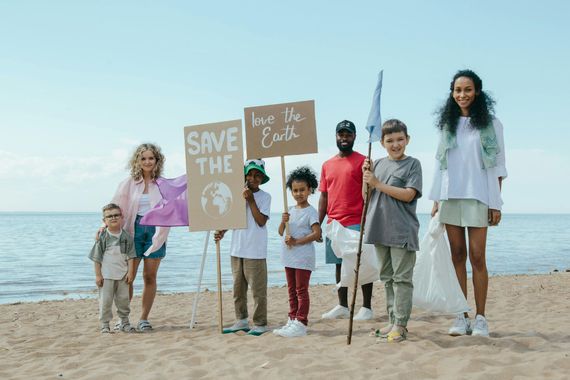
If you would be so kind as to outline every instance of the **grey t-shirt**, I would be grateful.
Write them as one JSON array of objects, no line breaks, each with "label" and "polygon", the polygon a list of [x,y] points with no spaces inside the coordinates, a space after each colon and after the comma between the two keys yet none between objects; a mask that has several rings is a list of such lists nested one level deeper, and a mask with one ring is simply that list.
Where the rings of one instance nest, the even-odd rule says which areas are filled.
[{"label": "grey t-shirt", "polygon": [[409,203],[405,203],[375,189],[372,190],[366,221],[364,242],[371,244],[381,244],[385,246],[405,248],[411,251],[419,251],[419,241],[418,237],[419,223],[416,213],[417,199],[421,197],[422,187],[422,173],[420,161],[412,157],[408,156],[401,160],[391,160],[387,157],[374,161],[374,174],[382,183],[401,188],[414,188],[417,192],[415,199]]}]

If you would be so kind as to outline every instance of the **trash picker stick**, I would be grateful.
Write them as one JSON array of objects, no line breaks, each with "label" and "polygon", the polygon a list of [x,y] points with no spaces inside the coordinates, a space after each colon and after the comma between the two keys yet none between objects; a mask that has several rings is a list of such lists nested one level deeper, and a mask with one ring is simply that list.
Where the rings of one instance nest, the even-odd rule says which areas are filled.
[{"label": "trash picker stick", "polygon": [[[287,195],[286,182],[285,165],[285,161],[284,156],[281,156],[282,181],[283,191],[284,208],[284,212],[288,212],[288,206]],[[290,235],[289,228],[289,223],[285,223],[285,236]]]},{"label": "trash picker stick", "polygon": [[216,249],[217,271],[217,276],[218,298],[218,320],[219,330],[222,335],[223,332],[223,324],[222,301],[222,291],[221,274],[221,270],[220,247],[220,242],[219,239],[216,243]]},{"label": "trash picker stick", "polygon": [[202,257],[201,264],[196,292],[193,304],[192,313],[190,324],[191,331],[194,327],[196,313],[201,289],[201,285],[207,252],[208,245],[210,233],[208,230],[206,233],[203,253]]},{"label": "trash picker stick", "polygon": [[[368,208],[370,196],[370,186],[366,185],[365,195],[364,206],[361,218],[359,241],[357,254],[357,258],[355,270],[355,277],[353,290],[350,310],[349,327],[347,339],[347,345],[351,344],[352,333],[354,312],[356,297],[358,286],[359,270],[361,259],[363,239],[363,234],[366,220],[366,216]],[[371,161],[371,148],[372,144],[369,141],[368,148],[368,160]],[[372,133],[370,133],[370,140]]]}]

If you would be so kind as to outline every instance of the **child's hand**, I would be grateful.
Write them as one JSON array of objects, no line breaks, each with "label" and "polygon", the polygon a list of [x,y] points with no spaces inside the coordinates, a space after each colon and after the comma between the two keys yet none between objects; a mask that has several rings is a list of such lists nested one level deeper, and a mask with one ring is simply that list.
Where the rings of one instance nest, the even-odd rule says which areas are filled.
[{"label": "child's hand", "polygon": [[214,241],[218,242],[218,241],[222,240],[225,234],[226,230],[216,230],[214,234]]},{"label": "child's hand", "polygon": [[288,223],[289,221],[290,214],[286,212],[282,214],[282,223]]},{"label": "child's hand", "polygon": [[362,168],[362,172],[365,173],[367,171],[369,171],[371,166],[370,161],[368,158],[366,158],[363,164]]},{"label": "child's hand", "polygon": [[376,187],[376,186],[379,182],[378,180],[371,171],[367,170],[368,171],[363,172],[363,181],[367,184],[372,187]]},{"label": "child's hand", "polygon": [[132,284],[134,282],[135,278],[135,273],[128,271],[126,277],[126,283],[128,284]]},{"label": "child's hand", "polygon": [[95,240],[98,241],[100,236],[105,230],[106,227],[100,227],[97,231],[96,233]]},{"label": "child's hand", "polygon": [[288,234],[285,238],[285,243],[288,247],[292,247],[296,245],[297,245],[297,240],[291,236],[289,235]]},{"label": "child's hand", "polygon": [[103,285],[104,280],[103,277],[101,275],[96,275],[96,278],[95,282],[96,284],[100,289]]},{"label": "child's hand", "polygon": [[246,187],[243,191],[243,196],[245,200],[249,202],[254,201],[254,198],[253,193],[250,189]]}]

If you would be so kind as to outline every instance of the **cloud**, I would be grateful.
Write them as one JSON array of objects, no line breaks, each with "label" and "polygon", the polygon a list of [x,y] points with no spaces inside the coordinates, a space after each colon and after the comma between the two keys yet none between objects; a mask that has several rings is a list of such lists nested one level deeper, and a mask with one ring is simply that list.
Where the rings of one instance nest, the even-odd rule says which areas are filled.
[{"label": "cloud", "polygon": [[32,179],[37,182],[55,183],[64,184],[79,184],[87,180],[107,177],[125,171],[124,164],[127,160],[129,152],[123,148],[110,151],[108,155],[100,156],[83,157],[61,156],[24,156],[5,151],[0,151],[0,160],[2,164],[0,167],[0,175],[3,181],[22,180],[28,180]]},{"label": "cloud", "polygon": [[[125,165],[137,141],[130,141],[125,148],[110,150],[106,155],[88,156],[21,155],[7,151],[0,151],[0,183],[3,195],[0,199],[0,211],[95,211],[110,199],[119,181],[128,175]],[[570,213],[570,203],[566,197],[570,184],[570,156],[541,149],[512,149],[507,151],[507,166],[509,174],[503,185],[504,212],[529,213]],[[281,164],[279,157],[266,158],[266,165],[271,181],[261,187],[272,195],[272,212],[283,212],[283,198]],[[320,175],[322,163],[337,153],[337,147],[332,145],[324,148],[317,154],[290,156],[285,158],[286,174],[298,166],[309,165]],[[430,212],[432,203],[427,199],[432,182],[434,167],[433,152],[413,152],[410,148],[410,154],[422,161],[423,175],[423,196],[418,203],[418,212]],[[185,160],[183,152],[165,152],[167,159],[165,176],[174,177],[185,173]],[[383,156],[385,152],[375,145],[372,154],[375,159]],[[309,199],[312,206],[318,207],[318,192]],[[367,145],[355,147],[361,152],[366,152]],[[295,203],[287,191],[289,207]]]}]

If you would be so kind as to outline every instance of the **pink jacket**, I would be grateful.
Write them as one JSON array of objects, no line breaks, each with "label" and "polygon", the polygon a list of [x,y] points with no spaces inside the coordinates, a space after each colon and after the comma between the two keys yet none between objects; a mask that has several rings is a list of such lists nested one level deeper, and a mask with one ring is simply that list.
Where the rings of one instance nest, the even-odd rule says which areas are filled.
[{"label": "pink jacket", "polygon": [[[112,202],[120,206],[124,219],[124,223],[123,228],[134,237],[134,227],[139,205],[139,199],[144,190],[144,180],[135,181],[131,176],[120,183],[114,196]],[[152,244],[144,254],[146,256],[160,249],[167,239],[170,227],[156,227],[156,231],[152,239]],[[161,194],[158,187],[155,182],[150,182],[148,192],[151,208],[155,206],[162,198]]]}]

